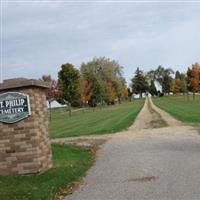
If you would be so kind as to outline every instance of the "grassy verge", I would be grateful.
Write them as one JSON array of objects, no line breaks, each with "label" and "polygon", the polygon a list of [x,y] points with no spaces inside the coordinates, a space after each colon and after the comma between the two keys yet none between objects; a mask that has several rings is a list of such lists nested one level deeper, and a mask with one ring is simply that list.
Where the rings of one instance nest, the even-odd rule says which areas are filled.
[{"label": "grassy verge", "polygon": [[167,125],[167,123],[162,119],[161,115],[154,110],[151,106],[149,99],[148,101],[148,108],[152,116],[152,118],[149,125],[150,125],[151,128],[159,128],[166,127]]},{"label": "grassy verge", "polygon": [[158,98],[153,98],[153,101],[155,105],[166,111],[178,119],[184,122],[197,124],[197,126],[200,122],[200,99],[198,98],[197,98],[194,100],[193,101],[191,97],[189,101],[186,97],[182,96],[170,96],[166,97]]},{"label": "grassy verge", "polygon": [[92,164],[93,158],[94,157],[92,153],[88,151],[85,151],[75,147],[67,145],[52,145],[54,167],[48,171],[42,174],[37,175],[17,176],[0,176],[0,199],[3,200],[47,200],[54,199],[56,193],[60,192],[63,189],[70,186],[71,183],[76,180],[85,173]]},{"label": "grassy verge", "polygon": [[157,119],[155,120],[151,120],[150,124],[151,128],[160,128],[168,126],[167,125],[165,121],[161,119]]},{"label": "grassy verge", "polygon": [[92,109],[88,109],[83,112],[82,110],[73,113],[71,118],[69,117],[67,111],[57,110],[52,111],[52,119],[50,123],[50,130],[51,138],[58,138],[74,136],[97,134],[111,133],[119,131],[124,129],[130,126],[133,122],[142,107],[144,103],[144,100],[136,100],[136,101],[119,105],[111,106],[102,109],[96,108],[94,113]]}]

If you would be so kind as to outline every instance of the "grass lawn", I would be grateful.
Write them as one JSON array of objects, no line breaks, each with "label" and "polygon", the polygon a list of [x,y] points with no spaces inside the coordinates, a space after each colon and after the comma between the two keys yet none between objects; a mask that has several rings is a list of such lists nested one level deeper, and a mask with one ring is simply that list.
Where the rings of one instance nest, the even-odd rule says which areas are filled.
[{"label": "grass lawn", "polygon": [[188,99],[187,101],[187,97],[181,96],[168,96],[166,97],[160,97],[162,98],[155,97],[157,98],[152,98],[155,105],[166,111],[178,119],[184,122],[190,123],[194,123],[196,124],[200,123],[200,96],[196,96],[196,99],[194,100],[193,101],[191,96],[189,101]]},{"label": "grass lawn", "polygon": [[100,109],[101,108],[96,108],[94,112],[91,108],[84,111],[86,112],[81,111],[77,111],[73,113],[71,119],[68,115],[68,112],[59,110],[52,110],[52,119],[50,123],[50,132],[51,138],[60,138],[65,137],[76,136],[96,134],[111,133],[119,131],[124,129],[130,126],[133,122],[142,107],[144,103],[144,100],[135,100],[134,102],[124,103],[119,105],[111,106]]},{"label": "grass lawn", "polygon": [[53,199],[56,193],[58,193],[61,189],[65,188],[70,185],[71,182],[76,180],[85,173],[88,168],[92,165],[93,159],[93,154],[88,151],[84,151],[78,148],[73,147],[68,145],[52,145],[54,167],[48,171],[42,174],[37,175],[15,176],[0,176],[0,199],[3,200],[46,200]]}]

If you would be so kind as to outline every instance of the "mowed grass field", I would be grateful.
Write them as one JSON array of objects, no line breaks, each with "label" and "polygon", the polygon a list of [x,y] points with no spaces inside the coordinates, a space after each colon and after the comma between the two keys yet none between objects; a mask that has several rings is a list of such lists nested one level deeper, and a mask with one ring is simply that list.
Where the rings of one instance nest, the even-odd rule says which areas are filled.
[{"label": "mowed grass field", "polygon": [[111,106],[105,107],[101,109],[97,107],[93,113],[93,108],[86,109],[85,111],[81,110],[72,113],[72,117],[69,117],[68,111],[64,110],[52,110],[52,118],[50,122],[50,132],[51,138],[61,138],[74,136],[78,136],[95,134],[99,134],[112,133],[125,129],[131,125],[144,104],[144,99],[136,100],[132,102]]},{"label": "mowed grass field", "polygon": [[17,176],[0,176],[0,200],[50,200],[54,199],[55,194],[59,192],[63,189],[65,189],[70,186],[71,183],[76,180],[86,172],[92,164],[93,162],[94,155],[88,151],[85,151],[75,147],[67,145],[52,145],[53,161],[54,165],[53,168],[46,172],[42,174],[35,175]]},{"label": "mowed grass field", "polygon": [[190,123],[194,123],[198,125],[200,122],[200,96],[196,95],[195,101],[194,99],[193,101],[192,96],[190,96],[189,101],[186,96],[170,96],[164,97],[158,98],[160,97],[152,98],[155,105],[166,111],[172,115],[176,118],[184,122]]}]

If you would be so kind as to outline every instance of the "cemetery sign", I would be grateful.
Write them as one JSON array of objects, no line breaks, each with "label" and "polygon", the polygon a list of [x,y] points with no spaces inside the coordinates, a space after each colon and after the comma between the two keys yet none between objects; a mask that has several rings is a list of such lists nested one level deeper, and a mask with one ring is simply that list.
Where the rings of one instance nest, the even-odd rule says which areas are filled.
[{"label": "cemetery sign", "polygon": [[6,93],[0,94],[0,122],[9,123],[14,123],[19,121],[31,115],[29,99],[29,96],[25,94],[16,92],[8,92]]}]

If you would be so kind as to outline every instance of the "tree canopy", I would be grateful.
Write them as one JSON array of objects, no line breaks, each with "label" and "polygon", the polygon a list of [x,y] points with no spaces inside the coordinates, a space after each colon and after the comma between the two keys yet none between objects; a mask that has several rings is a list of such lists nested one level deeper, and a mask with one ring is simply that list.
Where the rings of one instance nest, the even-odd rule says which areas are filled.
[{"label": "tree canopy", "polygon": [[75,68],[72,64],[68,63],[61,65],[61,69],[58,73],[58,84],[60,92],[62,99],[69,102],[69,103],[73,103],[77,100],[79,100],[79,96],[80,96],[78,87],[79,85],[79,76],[80,78],[79,70],[75,69]]},{"label": "tree canopy", "polygon": [[149,88],[149,91],[152,96],[154,96],[158,94],[157,90],[154,83],[154,80],[151,80]]},{"label": "tree canopy", "polygon": [[147,73],[147,74],[151,79],[152,80],[157,80],[160,84],[162,87],[163,93],[169,93],[171,91],[172,81],[173,80],[171,76],[171,75],[175,73],[174,72],[171,68],[164,68],[164,67],[160,65],[154,70],[152,70]]},{"label": "tree canopy", "polygon": [[57,80],[53,79],[52,78],[50,75],[43,75],[41,79],[42,80],[45,82],[49,83],[50,88],[47,90],[46,94],[47,100],[51,101],[52,100],[57,99],[59,96],[58,84]]},{"label": "tree canopy", "polygon": [[63,64],[58,74],[58,80],[52,79],[50,75],[43,75],[42,80],[50,84],[50,88],[47,92],[47,100],[57,99],[73,104],[78,102],[78,104],[92,102],[99,103],[106,102],[107,104],[114,103],[117,99],[120,103],[121,98],[125,98],[131,100],[133,92],[142,95],[142,93],[149,91],[153,95],[157,95],[158,93],[155,86],[155,81],[159,82],[162,87],[163,94],[171,92],[178,93],[194,92],[192,93],[200,92],[200,64],[196,63],[190,66],[185,74],[178,71],[175,72],[175,76],[173,76],[174,72],[171,68],[166,68],[160,65],[155,70],[151,70],[145,74],[140,68],[136,69],[134,76],[131,80],[131,89],[127,88],[125,80],[123,76],[123,67],[115,60],[104,57],[95,57],[86,63],[82,63],[79,70],[73,65],[69,63]]},{"label": "tree canopy", "polygon": [[132,80],[131,79],[132,83],[132,89],[134,93],[139,94],[140,94],[141,97],[143,95],[141,94],[148,91],[148,84],[143,73],[143,71],[138,68],[137,69],[135,72],[135,74]]},{"label": "tree canopy", "polygon": [[188,67],[187,76],[187,81],[189,90],[195,93],[196,92],[200,92],[200,64],[196,63],[192,65],[191,69],[189,68]]},{"label": "tree canopy", "polygon": [[125,80],[122,75],[122,71],[123,67],[116,61],[108,58],[102,57],[97,58],[95,57],[90,61],[86,63],[82,63],[81,66],[80,71],[82,75],[87,81],[90,85],[91,92],[91,96],[95,97],[98,101],[100,101],[113,102],[115,99],[127,96]]}]

